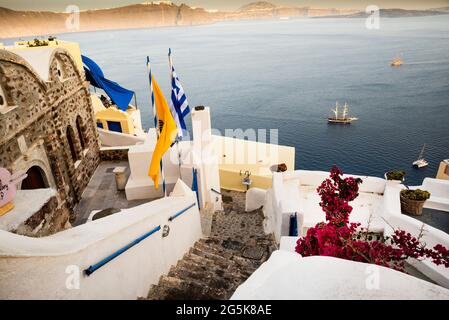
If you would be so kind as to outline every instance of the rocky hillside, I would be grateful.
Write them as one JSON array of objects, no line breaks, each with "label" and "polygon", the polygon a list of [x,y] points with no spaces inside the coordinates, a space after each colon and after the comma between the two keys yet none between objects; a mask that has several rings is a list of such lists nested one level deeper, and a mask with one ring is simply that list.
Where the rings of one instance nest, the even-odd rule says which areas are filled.
[{"label": "rocky hillside", "polygon": [[[32,36],[49,35],[62,33],[114,29],[143,28],[207,24],[225,20],[276,19],[287,17],[291,18],[300,17],[344,17],[355,18],[366,17],[367,13],[349,9],[318,8],[287,6],[278,6],[265,1],[261,1],[248,4],[235,11],[227,12],[212,12],[199,8],[192,8],[184,4],[180,5],[168,4],[139,4],[116,8],[82,11],[79,18],[79,28],[71,27],[69,14],[64,13],[29,11],[16,11],[0,7],[0,38],[28,37]],[[381,16],[389,17],[420,16],[442,14],[447,14],[446,8],[423,10],[381,9]]]},{"label": "rocky hillside", "polygon": [[287,6],[277,6],[271,3],[263,1],[259,1],[244,6],[235,12],[228,13],[226,16],[227,19],[232,19],[236,20],[241,19],[260,19],[290,17],[310,17],[332,15],[349,14],[357,12],[357,10],[349,10],[318,8]]},{"label": "rocky hillside", "polygon": [[165,26],[192,25],[212,23],[216,21],[215,14],[208,13],[203,9],[194,9],[186,5],[173,5],[161,4],[157,5],[147,4],[139,4],[116,8],[82,11],[79,18],[79,29],[71,27],[69,14],[64,13],[25,11],[27,12],[15,11],[4,8],[0,8],[0,38],[6,38],[28,36],[33,36],[71,32],[116,29],[160,27]]},{"label": "rocky hillside", "polygon": [[[442,9],[438,10],[416,10],[394,9],[380,9],[379,11],[380,17],[387,18],[413,17],[428,16],[448,14],[448,12]],[[343,18],[365,18],[369,16],[369,14],[365,12],[356,12],[356,13],[341,15],[327,15],[323,18],[336,18],[334,17]]]}]

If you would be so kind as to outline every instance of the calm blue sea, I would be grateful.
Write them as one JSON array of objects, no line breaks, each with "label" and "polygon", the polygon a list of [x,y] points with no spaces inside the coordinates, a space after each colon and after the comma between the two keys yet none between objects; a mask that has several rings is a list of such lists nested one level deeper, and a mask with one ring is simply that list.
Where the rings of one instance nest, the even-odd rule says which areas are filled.
[{"label": "calm blue sea", "polygon": [[[279,143],[296,147],[296,168],[327,170],[335,163],[348,173],[382,176],[389,169],[406,169],[407,183],[411,185],[420,184],[425,176],[434,177],[440,161],[449,157],[449,15],[432,17],[381,19],[380,30],[366,30],[364,19],[298,19],[275,21],[230,22],[204,26],[66,34],[58,37],[79,42],[83,53],[98,62],[108,77],[136,91],[145,127],[151,126],[152,120],[148,100],[146,54],[151,57],[155,76],[168,97],[169,89],[169,76],[167,53],[169,46],[173,49],[175,66],[192,106],[206,105],[211,107],[213,126],[218,129],[233,128],[279,128]],[[352,114],[361,119],[349,126],[333,126],[327,124],[326,117],[336,101],[349,103]],[[421,170],[413,169],[411,163],[417,158],[423,143],[427,144],[426,158],[431,166]],[[393,68],[388,64],[396,55],[402,55],[405,63],[401,68]]]}]

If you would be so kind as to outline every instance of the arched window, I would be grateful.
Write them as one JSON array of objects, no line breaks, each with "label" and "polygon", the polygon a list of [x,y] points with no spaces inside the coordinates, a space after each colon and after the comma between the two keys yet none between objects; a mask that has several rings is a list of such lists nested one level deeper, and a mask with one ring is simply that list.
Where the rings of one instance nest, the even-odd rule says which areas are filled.
[{"label": "arched window", "polygon": [[58,58],[56,58],[56,62],[57,74],[58,77],[61,82],[65,80],[67,78],[65,72],[63,65],[63,62]]},{"label": "arched window", "polygon": [[82,149],[84,150],[86,146],[85,134],[84,127],[82,124],[82,121],[80,116],[78,116],[76,120],[76,124],[79,137],[79,138],[81,145]]},{"label": "arched window", "polygon": [[6,96],[0,84],[0,110],[6,108],[7,106]]},{"label": "arched window", "polygon": [[73,160],[73,161],[77,161],[79,159],[78,155],[76,151],[75,143],[75,139],[74,132],[71,126],[68,126],[67,129],[66,133],[67,139],[69,146],[71,156]]},{"label": "arched window", "polygon": [[33,166],[25,173],[27,173],[27,177],[22,181],[21,188],[23,190],[30,190],[48,188],[49,186],[44,171],[38,166]]}]

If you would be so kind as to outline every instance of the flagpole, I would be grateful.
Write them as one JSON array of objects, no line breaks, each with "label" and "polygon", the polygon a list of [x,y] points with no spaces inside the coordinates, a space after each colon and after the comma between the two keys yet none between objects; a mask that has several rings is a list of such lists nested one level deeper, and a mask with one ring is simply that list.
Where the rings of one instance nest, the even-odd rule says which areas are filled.
[{"label": "flagpole", "polygon": [[[151,66],[149,57],[147,55],[147,65],[149,72],[149,82],[151,97],[151,101],[154,119],[154,125],[157,137],[158,140],[160,135],[159,129],[156,106],[153,87],[153,80]],[[164,172],[163,167],[163,162],[161,157],[160,164],[161,175],[163,182],[163,187],[164,197],[167,197],[166,188],[166,184]]]},{"label": "flagpole", "polygon": [[[177,136],[176,140],[176,144],[178,156],[178,160],[179,174],[181,181],[182,179],[181,167],[182,165],[182,155],[179,146],[179,140]],[[169,61],[170,75],[171,87],[173,88],[172,82],[174,81],[173,78],[173,62],[171,53],[171,48],[169,48],[169,52],[168,55]]]}]

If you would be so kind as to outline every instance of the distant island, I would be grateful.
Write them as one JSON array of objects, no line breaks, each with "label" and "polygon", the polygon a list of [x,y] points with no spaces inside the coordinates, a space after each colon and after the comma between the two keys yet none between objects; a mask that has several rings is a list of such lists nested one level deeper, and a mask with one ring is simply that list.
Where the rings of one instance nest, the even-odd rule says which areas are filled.
[{"label": "distant island", "polygon": [[[160,1],[114,8],[80,11],[79,28],[66,28],[66,22],[70,17],[70,13],[65,13],[45,11],[17,11],[0,7],[0,38],[11,38],[52,35],[61,33],[119,29],[147,28],[171,26],[187,26],[209,24],[221,21],[261,19],[282,19],[300,17],[314,17],[327,18],[331,17],[358,18],[366,17],[367,13],[352,9],[317,8],[275,5],[269,2],[261,1],[248,4],[234,11],[207,10],[202,8],[194,8],[185,4],[177,5],[167,1]],[[405,17],[444,14],[449,14],[449,7],[427,10],[381,9],[381,17]]]},{"label": "distant island", "polygon": [[[409,10],[401,9],[395,8],[397,9],[380,9],[379,12],[380,16],[384,18],[389,18],[412,17],[429,16],[438,15],[443,15],[449,13],[449,8],[432,9],[424,10]],[[364,12],[358,12],[350,14],[342,15],[332,15],[320,17],[314,17],[317,18],[366,18],[371,14]]]}]

